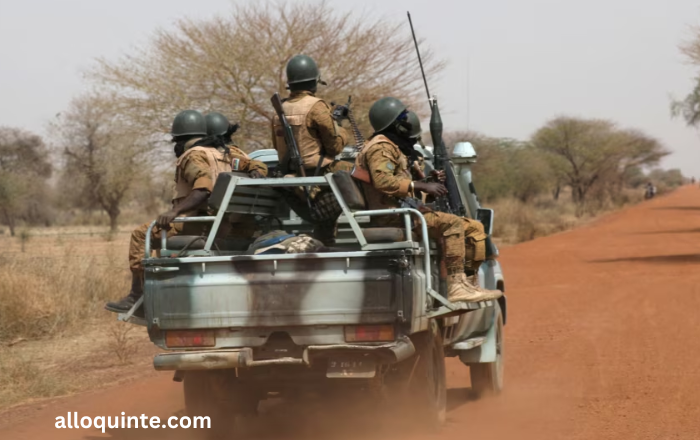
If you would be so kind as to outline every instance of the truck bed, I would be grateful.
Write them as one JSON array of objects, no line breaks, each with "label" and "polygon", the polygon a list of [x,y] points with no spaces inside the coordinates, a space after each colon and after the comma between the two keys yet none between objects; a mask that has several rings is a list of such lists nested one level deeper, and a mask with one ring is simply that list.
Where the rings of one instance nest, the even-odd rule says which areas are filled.
[{"label": "truck bed", "polygon": [[[414,293],[414,285],[422,285],[421,257],[408,250],[366,251],[306,254],[211,257],[178,259],[168,258],[148,260],[146,281],[146,316],[149,327],[157,330],[218,329],[239,329],[305,326],[330,326],[350,324],[391,324],[405,316],[410,318],[414,299],[423,297]],[[407,262],[417,260],[415,265]]]}]

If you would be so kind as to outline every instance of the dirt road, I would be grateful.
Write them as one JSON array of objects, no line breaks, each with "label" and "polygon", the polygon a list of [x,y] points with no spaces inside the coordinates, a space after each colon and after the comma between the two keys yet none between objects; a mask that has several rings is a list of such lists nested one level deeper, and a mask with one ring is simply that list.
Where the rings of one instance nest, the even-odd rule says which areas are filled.
[{"label": "dirt road", "polygon": [[[685,187],[672,194],[604,218],[584,228],[505,249],[501,257],[506,273],[509,315],[506,331],[506,389],[501,396],[475,401],[468,396],[468,369],[457,362],[448,362],[450,408],[447,426],[433,438],[442,440],[483,439],[533,440],[557,439],[700,439],[700,189]],[[87,416],[128,414],[167,417],[183,410],[181,386],[172,382],[169,374],[117,388],[71,397],[24,410],[18,418],[0,421],[0,439],[183,439],[196,438],[192,430],[115,430],[105,434],[89,429],[54,429],[55,417],[71,411]],[[320,408],[310,412],[305,420],[291,408],[276,414],[274,407],[251,428],[254,438],[339,439],[404,439],[418,435],[397,434],[379,424],[339,426]]]}]

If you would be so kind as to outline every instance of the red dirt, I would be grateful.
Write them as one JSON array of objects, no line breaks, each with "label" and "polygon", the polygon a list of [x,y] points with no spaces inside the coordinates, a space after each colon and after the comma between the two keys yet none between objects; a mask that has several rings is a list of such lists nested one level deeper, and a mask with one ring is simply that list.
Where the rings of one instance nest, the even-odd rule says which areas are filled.
[{"label": "red dirt", "polygon": [[[509,309],[506,337],[506,389],[500,396],[478,400],[468,398],[468,369],[452,359],[448,360],[449,410],[447,426],[437,435],[398,434],[377,424],[337,427],[322,409],[310,409],[310,420],[283,420],[300,416],[289,409],[275,415],[274,405],[253,429],[252,438],[293,438],[302,439],[355,438],[388,440],[410,437],[428,437],[442,440],[489,439],[543,440],[550,439],[700,439],[700,189],[685,187],[674,193],[609,216],[583,228],[504,249],[501,258],[505,272]],[[0,439],[196,439],[194,430],[116,430],[103,434],[91,429],[54,429],[55,417],[76,410],[81,416],[116,415],[122,413],[166,417],[183,412],[181,386],[170,381],[170,373],[124,386],[62,399],[31,408],[21,419],[0,421]]]}]

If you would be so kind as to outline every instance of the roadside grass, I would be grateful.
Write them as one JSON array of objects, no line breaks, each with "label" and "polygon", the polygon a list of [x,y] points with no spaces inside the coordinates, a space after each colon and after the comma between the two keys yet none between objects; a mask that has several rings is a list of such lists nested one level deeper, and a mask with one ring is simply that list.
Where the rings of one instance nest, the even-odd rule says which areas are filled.
[{"label": "roadside grass", "polygon": [[64,228],[37,228],[30,231],[31,240],[0,234],[0,247],[4,250],[0,256],[0,410],[28,401],[59,396],[101,386],[135,375],[149,374],[152,370],[149,366],[151,354],[156,350],[150,343],[144,329],[118,322],[115,315],[103,310],[104,301],[121,297],[128,291],[130,279],[127,263],[127,255],[130,227],[124,227],[116,234],[109,234],[105,227],[68,227]]},{"label": "roadside grass", "polygon": [[0,256],[0,341],[18,337],[33,338],[54,336],[74,327],[86,318],[98,316],[104,301],[124,296],[128,288],[128,270],[126,262],[126,249],[128,235],[120,233],[120,241],[107,241],[99,235],[40,235],[36,231],[28,244],[21,238],[0,237],[3,252]]},{"label": "roadside grass", "polygon": [[[112,314],[98,318],[86,319],[80,327],[71,332],[67,331],[54,337],[29,340],[8,347],[6,343],[0,346],[0,422],[6,415],[5,411],[19,405],[100,388],[104,386],[158,374],[152,367],[152,357],[159,350],[151,344],[145,329],[117,322]],[[118,340],[112,332],[119,332]]]},{"label": "roadside grass", "polygon": [[527,203],[514,198],[499,199],[489,203],[484,203],[485,207],[492,208],[495,212],[493,237],[497,244],[503,246],[512,245],[576,228],[587,223],[605,214],[643,201],[643,193],[637,190],[625,190],[615,198],[604,198],[596,199],[582,207],[578,207],[571,200],[569,194],[562,194],[558,201],[548,197],[539,197]]}]

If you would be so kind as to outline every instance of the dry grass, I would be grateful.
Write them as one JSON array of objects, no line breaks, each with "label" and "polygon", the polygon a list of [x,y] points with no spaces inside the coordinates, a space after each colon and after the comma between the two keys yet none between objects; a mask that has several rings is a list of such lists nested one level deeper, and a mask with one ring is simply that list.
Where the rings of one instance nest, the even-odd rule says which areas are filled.
[{"label": "dry grass", "polygon": [[117,322],[115,315],[103,310],[105,300],[120,298],[128,291],[130,279],[127,263],[127,252],[130,228],[126,227],[116,234],[108,234],[104,227],[30,229],[31,240],[0,234],[0,247],[4,250],[0,256],[0,409],[29,400],[63,395],[118,381],[131,376],[150,373],[150,356],[156,349],[150,342],[144,329]]},{"label": "dry grass", "polygon": [[44,374],[33,359],[26,355],[19,354],[15,355],[6,349],[0,358],[0,408],[29,398],[42,397],[52,397],[64,394],[70,391],[69,385],[66,381],[56,380],[50,375]]},{"label": "dry grass", "polygon": [[[152,357],[158,350],[150,341],[145,329],[122,323],[116,322],[113,314],[104,311],[104,316],[84,321],[81,327],[54,337],[31,340],[9,347],[5,345],[0,346],[0,419],[4,419],[3,411],[15,405],[95,389],[111,384],[157,374],[152,367]],[[120,341],[116,341],[110,329],[119,326]],[[115,346],[122,350],[119,354],[113,350]]]},{"label": "dry grass", "polygon": [[106,334],[109,339],[108,346],[110,350],[117,358],[120,364],[124,365],[130,363],[132,358],[138,350],[137,342],[134,337],[136,327],[131,325],[124,325],[124,323],[116,321],[112,321],[107,330]]},{"label": "dry grass", "polygon": [[570,199],[569,194],[563,194],[557,202],[550,197],[541,197],[528,204],[516,199],[501,199],[487,205],[495,211],[494,238],[498,245],[510,245],[569,230],[586,223],[608,212],[638,203],[643,200],[643,192],[636,190],[626,190],[614,198],[601,198],[583,207],[577,207]]},{"label": "dry grass", "polygon": [[120,241],[107,241],[99,234],[90,234],[87,229],[83,234],[41,234],[39,230],[32,233],[32,239],[29,243],[21,237],[13,238],[0,235],[0,245],[4,249],[0,259],[0,341],[20,337],[35,338],[55,335],[74,326],[86,318],[97,316],[105,300],[123,296],[128,287],[128,271],[126,263],[126,248],[128,235],[120,233]]}]

